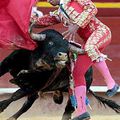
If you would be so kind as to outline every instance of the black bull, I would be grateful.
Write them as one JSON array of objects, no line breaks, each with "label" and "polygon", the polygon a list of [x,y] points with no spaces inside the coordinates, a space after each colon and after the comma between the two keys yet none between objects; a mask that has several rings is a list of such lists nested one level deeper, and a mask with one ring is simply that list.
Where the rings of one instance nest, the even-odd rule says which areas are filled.
[{"label": "black bull", "polygon": [[[10,103],[19,99],[25,96],[28,96],[26,101],[20,110],[7,120],[16,120],[16,119],[30,108],[34,102],[38,97],[38,92],[40,91],[44,92],[51,91],[56,91],[56,90],[60,91],[60,93],[64,92],[68,92],[69,84],[69,78],[70,72],[68,68],[69,64],[69,59],[68,55],[69,51],[69,45],[68,41],[63,40],[63,38],[61,34],[53,30],[46,30],[40,33],[45,34],[46,34],[46,37],[44,41],[37,41],[38,46],[34,51],[22,50],[17,50],[12,53],[0,63],[0,76],[1,76],[8,72],[13,76],[13,79],[10,81],[20,87],[15,93],[13,93],[11,97],[7,99],[0,102],[0,112],[2,112],[7,108]],[[85,76],[86,77],[87,87],[90,92],[98,99],[103,103],[106,104],[117,112],[120,112],[120,106],[111,100],[105,99],[94,94],[89,88],[92,82],[92,69],[90,68],[87,72]],[[72,103],[69,99],[63,115],[62,120],[69,120],[74,109],[71,104]],[[62,95],[63,94],[58,94],[61,95],[60,97],[58,96],[58,98],[62,98]],[[54,101],[60,103],[62,100],[55,101],[57,100]]]}]

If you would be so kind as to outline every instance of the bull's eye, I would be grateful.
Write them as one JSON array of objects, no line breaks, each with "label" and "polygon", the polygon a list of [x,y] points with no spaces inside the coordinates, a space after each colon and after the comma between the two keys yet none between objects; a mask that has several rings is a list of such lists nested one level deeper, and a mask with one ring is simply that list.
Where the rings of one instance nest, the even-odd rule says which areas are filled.
[{"label": "bull's eye", "polygon": [[53,46],[51,45],[55,44],[51,41],[49,43],[49,45]]}]

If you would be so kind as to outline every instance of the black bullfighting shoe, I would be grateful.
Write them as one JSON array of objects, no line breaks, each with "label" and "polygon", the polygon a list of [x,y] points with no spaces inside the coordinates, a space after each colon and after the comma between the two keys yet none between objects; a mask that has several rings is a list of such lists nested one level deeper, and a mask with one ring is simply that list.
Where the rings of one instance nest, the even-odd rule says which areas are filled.
[{"label": "black bullfighting shoe", "polygon": [[117,84],[115,84],[113,88],[108,90],[106,93],[106,95],[110,97],[114,96],[117,92],[119,88],[119,85]]},{"label": "black bullfighting shoe", "polygon": [[72,120],[90,120],[90,114],[87,112],[83,113],[83,114],[78,116],[78,117],[73,118]]}]

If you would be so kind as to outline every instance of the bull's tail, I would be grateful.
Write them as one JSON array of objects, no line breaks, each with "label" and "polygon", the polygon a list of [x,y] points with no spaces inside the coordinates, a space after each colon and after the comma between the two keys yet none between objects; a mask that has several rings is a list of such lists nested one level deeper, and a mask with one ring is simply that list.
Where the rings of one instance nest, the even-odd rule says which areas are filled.
[{"label": "bull's tail", "polygon": [[120,113],[120,105],[118,105],[115,101],[107,99],[97,95],[91,90],[89,88],[89,92],[101,103],[99,104],[102,104],[106,107],[107,106],[114,110],[116,113]]}]

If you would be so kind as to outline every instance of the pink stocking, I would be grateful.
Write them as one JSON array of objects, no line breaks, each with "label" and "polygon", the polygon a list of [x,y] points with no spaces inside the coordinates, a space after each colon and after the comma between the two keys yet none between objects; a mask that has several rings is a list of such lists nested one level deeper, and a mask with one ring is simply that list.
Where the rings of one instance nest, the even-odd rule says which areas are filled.
[{"label": "pink stocking", "polygon": [[76,116],[78,116],[86,112],[87,110],[86,109],[86,105],[85,101],[86,97],[86,86],[77,86],[79,87],[75,87],[75,93],[77,101],[77,108],[75,114],[76,112]]},{"label": "pink stocking", "polygon": [[111,75],[107,65],[104,59],[103,61],[97,62],[94,64],[95,66],[103,76],[107,85],[108,89],[112,89],[114,87],[115,83],[115,82]]}]

